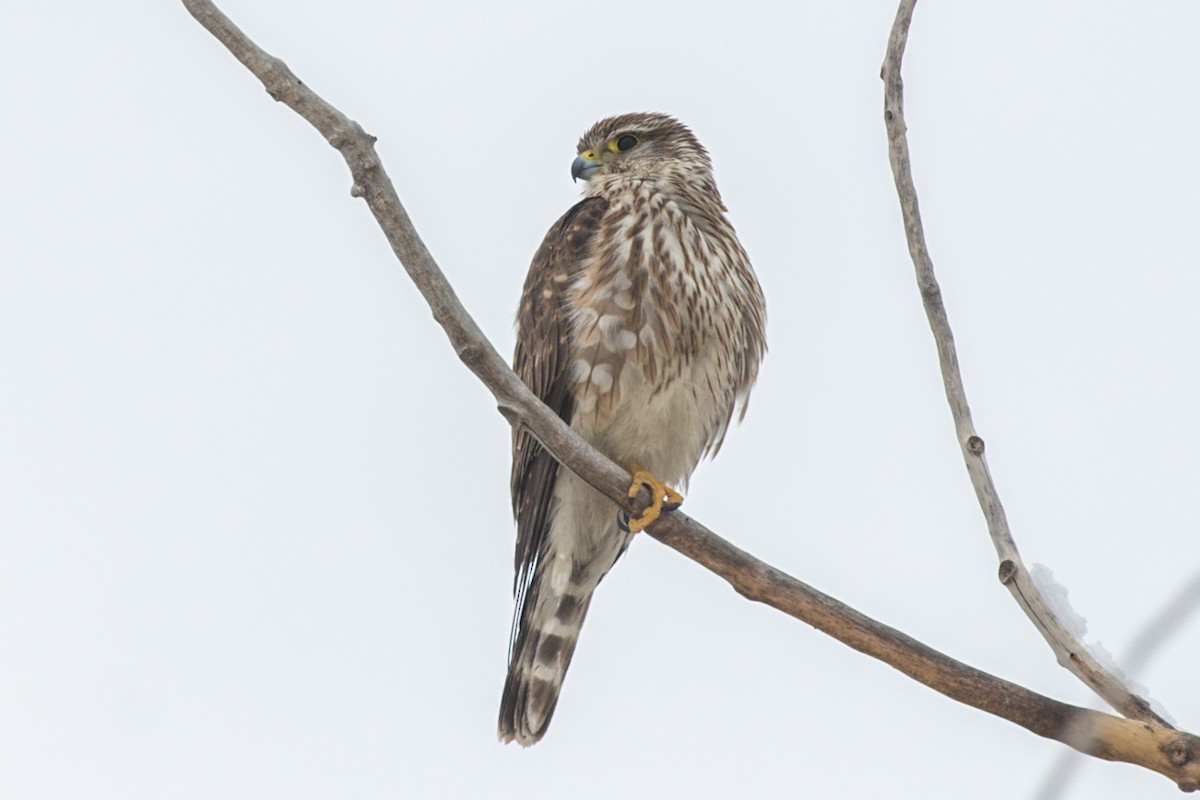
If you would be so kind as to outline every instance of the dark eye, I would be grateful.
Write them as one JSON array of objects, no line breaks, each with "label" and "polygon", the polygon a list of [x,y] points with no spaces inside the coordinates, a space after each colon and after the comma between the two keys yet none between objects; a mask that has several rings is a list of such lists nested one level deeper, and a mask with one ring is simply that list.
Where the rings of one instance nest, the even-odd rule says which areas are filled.
[{"label": "dark eye", "polygon": [[617,140],[616,144],[618,152],[625,152],[637,145],[639,140],[635,136],[628,134],[622,136]]}]

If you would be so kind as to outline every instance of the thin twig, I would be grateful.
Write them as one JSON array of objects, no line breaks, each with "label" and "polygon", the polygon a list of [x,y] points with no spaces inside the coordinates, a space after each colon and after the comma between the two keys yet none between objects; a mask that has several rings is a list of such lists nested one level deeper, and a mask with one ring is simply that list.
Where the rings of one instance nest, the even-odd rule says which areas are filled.
[{"label": "thin twig", "polygon": [[[949,697],[1018,724],[1042,736],[1054,738],[1092,756],[1137,764],[1162,774],[1188,788],[1200,785],[1200,738],[1154,724],[1139,723],[1064,704],[964,665],[850,608],[745,553],[677,510],[660,518],[647,533],[727,580],[742,595],[780,610],[893,667]],[[590,446],[532,394],[497,353],[467,313],[412,226],[373,148],[374,139],[299,81],[283,62],[259,49],[208,0],[182,0],[188,11],[262,81],[269,93],[308,120],[345,158],[353,177],[352,195],[364,198],[411,278],[424,296],[460,358],[494,394],[500,411],[512,425],[525,425],[558,460],[616,503],[624,503],[630,476]]]},{"label": "thin twig", "polygon": [[1092,655],[1084,644],[1066,627],[1045,600],[1022,561],[986,461],[984,443],[974,428],[959,367],[957,354],[941,292],[926,245],[911,168],[903,108],[902,61],[915,0],[902,0],[890,37],[881,77],[885,84],[885,122],[889,139],[889,155],[902,210],[907,240],[926,314],[936,343],[946,396],[953,416],[957,436],[968,471],[1000,561],[999,577],[1054,651],[1059,664],[1071,671],[1111,706],[1129,718],[1168,724]]}]

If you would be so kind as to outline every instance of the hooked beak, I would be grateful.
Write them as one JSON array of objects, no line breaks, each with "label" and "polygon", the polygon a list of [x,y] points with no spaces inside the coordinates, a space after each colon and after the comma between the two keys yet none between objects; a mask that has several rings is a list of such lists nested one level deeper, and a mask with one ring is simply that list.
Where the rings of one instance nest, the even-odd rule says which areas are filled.
[{"label": "hooked beak", "polygon": [[601,168],[602,162],[588,157],[584,154],[577,157],[572,163],[571,172],[573,181],[580,179],[589,180],[595,172]]}]

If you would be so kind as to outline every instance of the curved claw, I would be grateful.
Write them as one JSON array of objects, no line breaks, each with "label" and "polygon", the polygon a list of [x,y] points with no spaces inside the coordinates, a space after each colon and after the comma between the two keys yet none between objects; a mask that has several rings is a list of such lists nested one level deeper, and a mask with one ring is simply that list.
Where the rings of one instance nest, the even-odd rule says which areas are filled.
[{"label": "curved claw", "polygon": [[643,485],[649,490],[652,498],[650,505],[637,517],[630,517],[627,523],[629,532],[635,533],[643,530],[657,519],[664,510],[669,511],[676,509],[682,504],[684,498],[680,493],[660,481],[650,471],[638,470],[634,475],[628,495],[631,500],[635,499]]}]

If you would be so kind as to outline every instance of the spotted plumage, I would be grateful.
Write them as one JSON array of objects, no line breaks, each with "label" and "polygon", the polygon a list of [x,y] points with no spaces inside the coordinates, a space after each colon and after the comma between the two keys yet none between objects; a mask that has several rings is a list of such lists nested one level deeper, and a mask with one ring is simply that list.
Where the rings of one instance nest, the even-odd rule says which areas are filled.
[{"label": "spotted plumage", "polygon": [[[662,114],[628,114],[599,121],[581,138],[572,174],[587,179],[585,196],[552,227],[532,261],[519,310],[514,370],[541,399],[598,449],[623,466],[648,470],[667,483],[684,486],[702,456],[718,451],[735,410],[743,409],[765,350],[763,297],[747,256],[730,225],[712,175],[710,157],[687,127]],[[507,679],[499,719],[499,738],[530,746],[545,734],[595,588],[629,544],[630,535],[617,525],[616,506],[557,463],[526,430],[517,427],[513,436],[512,495],[517,527],[515,610]]]}]

